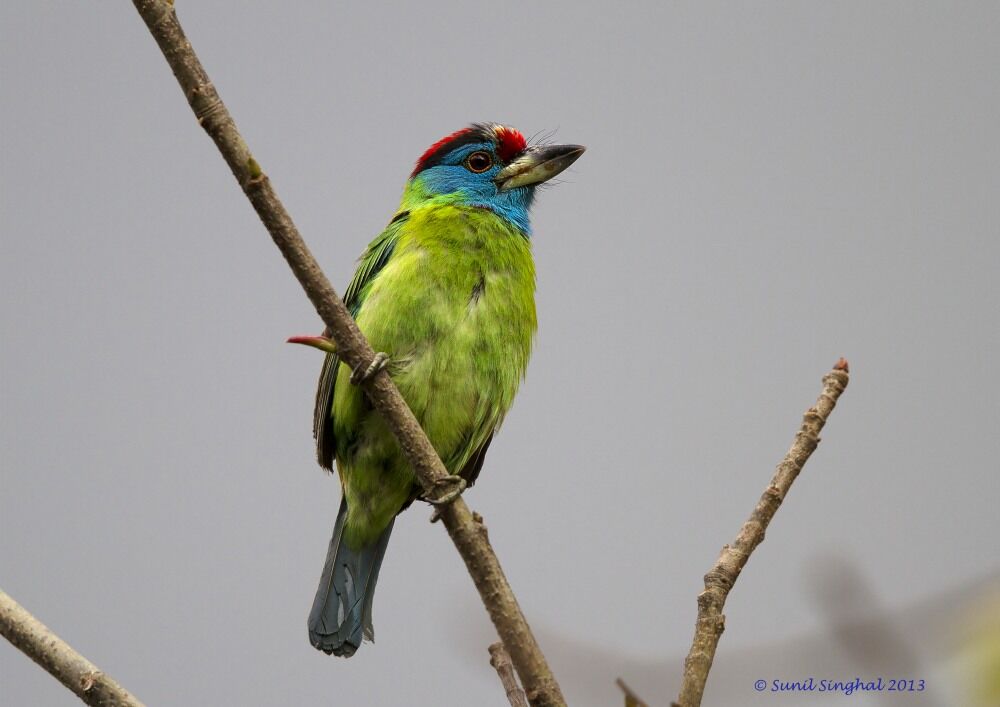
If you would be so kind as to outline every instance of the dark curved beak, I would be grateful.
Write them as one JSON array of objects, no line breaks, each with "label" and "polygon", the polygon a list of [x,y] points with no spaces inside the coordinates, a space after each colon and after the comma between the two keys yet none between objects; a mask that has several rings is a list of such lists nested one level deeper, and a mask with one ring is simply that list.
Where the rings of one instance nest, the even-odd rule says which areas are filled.
[{"label": "dark curved beak", "polygon": [[579,145],[548,145],[527,147],[516,159],[497,174],[494,181],[501,192],[518,187],[536,185],[546,181],[565,170],[583,154],[586,148]]}]

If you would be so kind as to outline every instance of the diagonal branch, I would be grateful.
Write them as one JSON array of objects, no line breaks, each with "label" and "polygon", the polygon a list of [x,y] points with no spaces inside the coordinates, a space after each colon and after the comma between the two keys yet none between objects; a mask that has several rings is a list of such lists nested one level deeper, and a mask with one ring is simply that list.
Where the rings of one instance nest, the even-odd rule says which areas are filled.
[{"label": "diagonal branch", "polygon": [[762,495],[750,517],[744,524],[732,544],[724,546],[716,563],[704,578],[705,590],[698,596],[698,610],[695,633],[691,648],[685,662],[682,688],[676,705],[680,707],[699,707],[718,643],[725,626],[725,618],[722,612],[727,597],[754,549],[763,541],[768,526],[804,465],[820,441],[819,434],[849,381],[847,360],[841,358],[823,379],[824,387],[815,405],[805,412],[802,424],[788,452],[778,466],[769,486]]},{"label": "diagonal branch", "polygon": [[[180,26],[171,0],[132,0],[167,60],[199,123],[211,137],[334,339],[342,360],[354,370],[359,366],[369,367],[375,355],[321,269],[246,144]],[[474,515],[460,497],[441,509],[441,516],[474,581],[500,637],[509,652],[532,707],[546,707],[566,704],[561,691],[526,621],[488,540],[480,517]],[[362,383],[375,408],[383,415],[425,490],[430,496],[449,474],[387,373],[382,371]]]},{"label": "diagonal branch", "polygon": [[100,706],[143,707],[142,703],[136,699],[112,678],[99,670],[94,664],[78,653],[8,595],[0,589],[0,634],[63,684],[88,705]]}]

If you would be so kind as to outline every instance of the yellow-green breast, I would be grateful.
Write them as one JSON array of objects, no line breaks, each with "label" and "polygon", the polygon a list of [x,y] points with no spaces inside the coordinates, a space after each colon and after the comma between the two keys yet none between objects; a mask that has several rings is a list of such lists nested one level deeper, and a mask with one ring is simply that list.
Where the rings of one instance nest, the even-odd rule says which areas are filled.
[{"label": "yellow-green breast", "polygon": [[[390,374],[451,473],[457,473],[490,437],[510,407],[526,369],[536,325],[534,298],[535,276],[529,241],[505,220],[482,208],[439,203],[413,208],[401,229],[391,257],[362,293],[356,321],[375,349],[391,356]],[[350,370],[341,365],[332,408],[337,447],[337,465],[350,509],[344,537],[353,545],[372,541],[412,496],[414,477],[381,417],[372,411],[359,388],[349,383]]]}]

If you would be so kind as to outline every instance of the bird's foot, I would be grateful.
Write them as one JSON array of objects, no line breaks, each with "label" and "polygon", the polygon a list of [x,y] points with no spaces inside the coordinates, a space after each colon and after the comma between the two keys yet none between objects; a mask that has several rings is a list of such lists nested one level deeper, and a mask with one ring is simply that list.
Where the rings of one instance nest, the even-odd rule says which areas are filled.
[{"label": "bird's foot", "polygon": [[435,506],[435,510],[431,518],[431,523],[435,522],[439,519],[442,508],[453,501],[460,496],[467,486],[466,480],[456,475],[450,475],[445,477],[435,480],[432,493],[424,496],[424,500]]},{"label": "bird's foot", "polygon": [[378,373],[385,368],[389,361],[389,356],[383,352],[377,352],[369,365],[363,371],[361,364],[354,369],[350,378],[351,384],[358,385],[368,382]]}]

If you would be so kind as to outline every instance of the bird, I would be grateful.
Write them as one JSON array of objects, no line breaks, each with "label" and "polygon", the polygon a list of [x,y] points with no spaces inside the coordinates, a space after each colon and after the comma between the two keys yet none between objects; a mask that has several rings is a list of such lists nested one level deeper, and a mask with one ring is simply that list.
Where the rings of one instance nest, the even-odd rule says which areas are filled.
[{"label": "bird", "polygon": [[371,600],[396,515],[417,500],[428,500],[384,419],[374,409],[358,384],[385,367],[451,475],[471,486],[479,475],[488,448],[524,378],[537,325],[529,211],[539,186],[574,163],[586,149],[581,145],[531,144],[517,129],[497,123],[473,123],[433,143],[419,158],[405,185],[399,207],[384,230],[365,248],[343,300],[378,356],[366,370],[351,370],[339,360],[334,343],[325,337],[293,337],[288,341],[313,346],[326,352],[316,395],[313,430],[319,464],[331,472],[335,465],[343,492],[319,585],[307,622],[310,644],[328,654],[350,658],[365,640],[374,641]]}]

